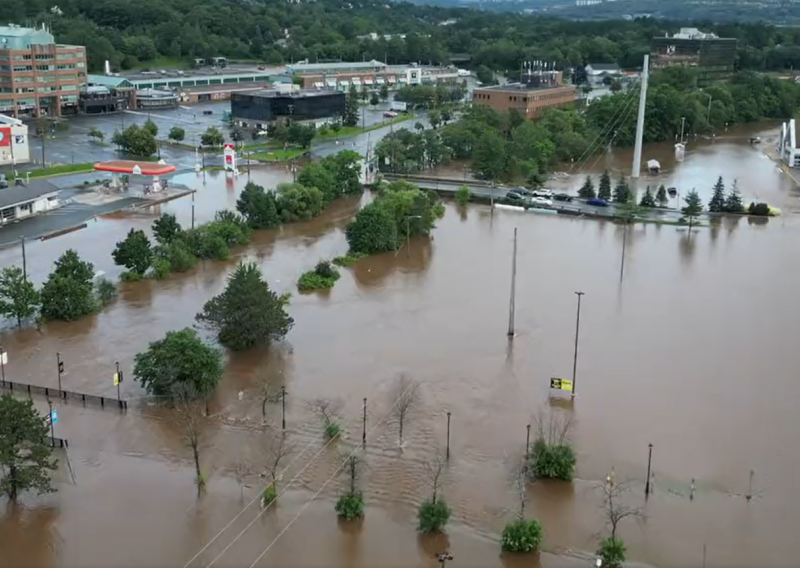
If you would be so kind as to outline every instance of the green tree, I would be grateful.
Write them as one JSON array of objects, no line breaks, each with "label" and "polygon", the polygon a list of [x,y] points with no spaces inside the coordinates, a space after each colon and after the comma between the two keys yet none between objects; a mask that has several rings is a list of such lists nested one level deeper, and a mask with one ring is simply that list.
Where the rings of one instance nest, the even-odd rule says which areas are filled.
[{"label": "green tree", "polygon": [[630,189],[624,176],[621,176],[616,185],[614,189],[614,203],[627,203],[630,199],[631,194]]},{"label": "green tree", "polygon": [[126,238],[122,241],[118,242],[112,254],[115,264],[123,266],[139,275],[144,275],[152,263],[153,255],[151,244],[144,231],[131,229]]},{"label": "green tree", "polygon": [[374,200],[358,211],[354,219],[346,228],[346,237],[351,251],[356,253],[369,254],[397,249],[398,242],[397,226],[391,213]]},{"label": "green tree", "polygon": [[665,188],[664,184],[661,184],[658,189],[656,196],[656,200],[660,207],[666,207],[669,200],[666,188]]},{"label": "green tree", "polygon": [[476,71],[476,77],[479,82],[485,85],[491,85],[495,84],[494,73],[485,65],[480,65]]},{"label": "green tree", "polygon": [[620,538],[604,537],[600,542],[597,554],[602,560],[603,566],[607,566],[611,568],[617,568],[621,567],[625,560],[626,556],[626,548],[622,539]]},{"label": "green tree", "polygon": [[[353,195],[360,194],[364,191],[361,182],[361,156],[355,150],[341,150],[335,154],[327,156],[321,161],[321,165],[329,171],[333,175],[334,185],[342,195]],[[325,189],[318,187],[324,194]],[[299,178],[298,182],[302,183]]]},{"label": "green tree", "polygon": [[497,180],[505,170],[507,163],[506,143],[499,133],[491,130],[483,132],[477,140],[473,153],[472,169],[481,179],[490,180]]},{"label": "green tree", "polygon": [[442,119],[441,112],[437,109],[431,109],[428,113],[428,118],[431,125],[433,129],[437,129],[442,123]]},{"label": "green tree", "polygon": [[284,338],[294,324],[294,320],[287,313],[288,296],[277,296],[263,279],[260,269],[255,263],[240,263],[228,278],[227,286],[224,291],[207,302],[196,318],[202,324],[215,331],[221,344],[234,350],[243,350],[255,346],[264,346]]},{"label": "green tree", "polygon": [[382,84],[380,88],[379,93],[381,100],[386,101],[389,97],[389,92],[388,87],[385,83],[383,84]]},{"label": "green tree", "polygon": [[[311,187],[319,189],[323,193],[326,204],[341,195],[341,190],[330,167],[317,162],[311,162],[301,168],[297,175],[297,182],[306,187]],[[330,160],[332,156],[326,156],[323,161]]]},{"label": "green tree", "polygon": [[55,268],[41,288],[41,313],[44,318],[54,320],[73,321],[84,315],[94,312],[97,308],[97,303],[93,293],[92,281],[94,276],[94,268],[92,264],[81,260],[76,251],[69,249],[55,262]]},{"label": "green tree", "polygon": [[335,506],[335,510],[339,518],[349,521],[363,517],[364,511],[363,495],[361,491],[357,490],[356,486],[358,474],[359,462],[358,457],[354,454],[347,458],[347,467],[350,477],[349,490],[340,495]]},{"label": "green tree", "polygon": [[224,142],[224,137],[221,131],[217,128],[213,126],[209,126],[204,132],[201,136],[201,143],[203,146],[214,147],[220,147]]},{"label": "green tree", "polygon": [[358,125],[359,115],[359,109],[358,96],[357,92],[351,90],[346,96],[344,109],[342,117],[342,125],[352,127]]},{"label": "green tree", "polygon": [[149,394],[160,396],[172,396],[181,385],[186,384],[191,385],[199,394],[204,395],[212,391],[219,381],[223,373],[221,353],[201,340],[196,331],[188,327],[181,330],[167,332],[164,338],[150,343],[147,351],[137,354],[134,360],[134,375],[136,379]]},{"label": "green tree", "polygon": [[542,539],[542,529],[540,523],[534,519],[517,519],[506,524],[503,530],[501,538],[501,547],[504,552],[521,553],[526,553],[538,550]]},{"label": "green tree", "polygon": [[708,211],[716,213],[725,211],[725,187],[722,176],[719,177],[713,188],[713,193],[708,205]]},{"label": "green tree", "polygon": [[176,142],[180,142],[184,140],[185,136],[185,131],[182,127],[178,126],[172,126],[168,134],[168,138]]},{"label": "green tree", "polygon": [[237,211],[246,219],[249,226],[254,229],[261,229],[275,227],[280,223],[274,191],[266,191],[263,187],[252,182],[248,182],[237,201],[236,206]]},{"label": "green tree", "polygon": [[308,148],[316,134],[316,128],[314,124],[310,124],[304,125],[298,122],[293,122],[289,127],[287,133],[287,141],[292,144],[296,144],[302,148]]},{"label": "green tree", "polygon": [[8,497],[10,501],[15,503],[20,492],[32,490],[40,494],[53,492],[50,476],[57,466],[57,460],[51,458],[52,450],[50,446],[47,420],[35,409],[32,400],[16,399],[10,394],[3,394],[0,398],[0,470],[3,474],[0,480],[0,492]]},{"label": "green tree", "polygon": [[157,143],[154,136],[151,131],[137,125],[133,124],[121,131],[115,131],[112,141],[123,151],[132,155],[145,157],[153,155],[157,150]]},{"label": "green tree", "polygon": [[23,319],[29,318],[36,314],[40,303],[40,296],[33,283],[26,278],[19,267],[13,266],[0,269],[0,315],[17,320],[17,327],[21,328]]},{"label": "green tree", "polygon": [[155,220],[152,227],[155,238],[158,243],[162,245],[166,245],[172,242],[182,234],[182,229],[175,215],[166,213],[163,213],[159,219]]},{"label": "green tree", "polygon": [[640,207],[652,208],[656,206],[656,202],[655,198],[652,193],[650,186],[648,185],[646,188],[645,192],[642,197],[639,204]]},{"label": "green tree", "polygon": [[451,511],[444,499],[440,497],[439,492],[447,462],[444,456],[437,452],[431,460],[424,464],[425,474],[431,488],[431,496],[423,501],[418,510],[418,530],[422,533],[442,532],[448,521]]},{"label": "green tree", "polygon": [[95,141],[101,142],[102,143],[105,136],[103,132],[98,129],[94,127],[93,127],[89,129],[88,133],[87,133],[89,137],[95,139]]},{"label": "green tree", "polygon": [[735,180],[733,186],[725,200],[724,211],[731,213],[742,213],[744,209],[743,201],[739,192],[736,181]]},{"label": "green tree", "polygon": [[378,104],[379,104],[380,100],[379,95],[375,92],[373,92],[370,97],[370,105],[374,106]]},{"label": "green tree", "polygon": [[278,193],[276,201],[276,205],[279,216],[283,222],[291,222],[307,220],[317,216],[322,210],[324,206],[324,195],[319,189],[306,187],[298,183],[284,183],[278,185],[277,189]]},{"label": "green tree", "polygon": [[596,194],[591,176],[587,175],[584,183],[581,187],[578,192],[578,196],[582,198],[587,199],[595,198]]},{"label": "green tree", "polygon": [[612,193],[611,182],[608,170],[605,170],[600,178],[597,196],[603,200],[610,201]]},{"label": "green tree", "polygon": [[689,219],[689,229],[691,230],[694,220],[703,212],[703,205],[697,192],[693,189],[685,196],[684,200],[686,204],[681,210],[682,214]]},{"label": "green tree", "polygon": [[142,126],[142,129],[148,132],[151,136],[155,138],[158,134],[159,129],[155,122],[149,117]]},{"label": "green tree", "polygon": [[468,186],[462,185],[455,191],[455,199],[458,204],[463,206],[467,204],[470,200],[471,196],[471,192]]}]

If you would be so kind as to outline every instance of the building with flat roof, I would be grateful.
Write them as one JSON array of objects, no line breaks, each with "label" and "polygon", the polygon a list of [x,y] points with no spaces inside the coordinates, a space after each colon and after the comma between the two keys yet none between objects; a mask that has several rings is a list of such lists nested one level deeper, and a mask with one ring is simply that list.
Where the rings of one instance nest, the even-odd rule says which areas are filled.
[{"label": "building with flat roof", "polygon": [[488,106],[497,111],[506,111],[510,109],[516,109],[524,116],[532,119],[540,115],[545,109],[562,107],[572,105],[576,100],[576,89],[574,85],[563,85],[561,72],[553,71],[530,71],[522,75],[523,81],[509,84],[477,88],[473,90],[472,100],[473,104]]},{"label": "building with flat roof", "polygon": [[59,189],[46,180],[35,179],[26,184],[17,185],[13,184],[0,190],[0,226],[7,223],[12,222],[59,207],[58,193]]},{"label": "building with flat roof", "polygon": [[16,116],[58,116],[78,112],[78,94],[86,79],[86,56],[84,47],[57,44],[52,34],[45,28],[27,28],[11,24],[7,26],[0,26],[0,111]]},{"label": "building with flat roof", "polygon": [[15,168],[17,164],[23,164],[30,161],[30,156],[28,134],[28,128],[21,120],[0,114],[0,165],[11,165]]},{"label": "building with flat roof", "polygon": [[695,28],[681,28],[679,32],[671,36],[655,37],[651,39],[651,67],[655,69],[678,65],[693,67],[698,70],[698,83],[705,84],[728,78],[734,73],[737,48],[737,38],[720,38],[712,33],[705,33]]},{"label": "building with flat roof", "polygon": [[231,97],[231,113],[233,122],[243,127],[262,126],[267,125],[279,120],[315,120],[327,118],[343,114],[345,106],[345,93],[329,90],[316,90],[286,89],[282,88],[244,93],[233,93]]}]

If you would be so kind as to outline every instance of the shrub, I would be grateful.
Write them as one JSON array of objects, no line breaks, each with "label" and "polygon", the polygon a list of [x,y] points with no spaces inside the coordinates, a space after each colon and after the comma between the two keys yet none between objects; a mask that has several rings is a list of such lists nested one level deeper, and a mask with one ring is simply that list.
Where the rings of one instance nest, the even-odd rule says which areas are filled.
[{"label": "shrub", "polygon": [[751,202],[748,208],[748,212],[750,215],[765,216],[770,216],[770,209],[768,204],[763,202],[757,203]]},{"label": "shrub", "polygon": [[362,517],[364,514],[364,507],[363,496],[360,491],[355,491],[346,493],[340,496],[335,506],[335,509],[339,518],[349,521]]},{"label": "shrub", "polygon": [[437,532],[442,530],[448,522],[451,512],[444,500],[440,498],[435,503],[430,500],[425,500],[420,506],[418,512],[418,517],[419,521],[418,530],[423,533]]},{"label": "shrub", "polygon": [[352,252],[342,256],[338,256],[333,259],[332,263],[337,266],[346,267],[354,264],[368,255],[356,252]]},{"label": "shrub", "polygon": [[106,305],[112,301],[116,297],[117,291],[115,286],[109,279],[102,277],[97,280],[95,284],[95,291],[98,300],[102,305]]},{"label": "shrub", "polygon": [[332,267],[330,262],[326,261],[319,261],[315,268],[314,272],[318,275],[324,278],[334,278],[339,273]]},{"label": "shrub", "polygon": [[346,227],[346,237],[351,250],[356,253],[367,254],[389,250],[396,249],[398,244],[397,226],[390,211],[373,201],[358,212],[353,221]]},{"label": "shrub", "polygon": [[169,276],[171,269],[171,264],[169,260],[165,258],[160,257],[156,257],[152,262],[151,269],[151,274],[153,278],[159,279],[163,279]]},{"label": "shrub", "polygon": [[328,421],[325,425],[324,433],[326,438],[331,439],[336,437],[340,435],[342,430],[341,426],[338,422],[334,421]]},{"label": "shrub", "polygon": [[228,245],[223,237],[210,231],[207,225],[205,225],[193,230],[186,231],[185,236],[187,245],[189,249],[197,258],[210,259],[226,260],[230,253]]},{"label": "shrub", "polygon": [[466,185],[462,185],[456,190],[455,194],[455,198],[456,202],[460,205],[465,205],[469,202],[471,197],[471,193],[470,189]]},{"label": "shrub", "polygon": [[172,270],[176,272],[184,272],[192,268],[198,260],[192,253],[184,242],[180,241],[171,243],[167,248],[166,253]]},{"label": "shrub", "polygon": [[502,550],[506,552],[523,553],[535,551],[539,548],[542,538],[542,531],[540,523],[535,520],[530,520],[522,519],[508,522],[502,532]]},{"label": "shrub", "polygon": [[277,491],[275,487],[274,483],[269,483],[265,488],[262,494],[262,499],[261,501],[262,507],[268,505],[277,498]]},{"label": "shrub", "polygon": [[603,566],[607,566],[613,568],[619,568],[625,560],[626,549],[623,540],[619,538],[608,537],[601,539],[597,553],[602,558]]},{"label": "shrub", "polygon": [[123,281],[139,281],[144,276],[137,272],[130,270],[125,270],[120,275],[120,279]]},{"label": "shrub", "polygon": [[554,443],[548,443],[542,439],[538,439],[533,443],[530,459],[530,466],[529,471],[534,478],[543,478],[558,479],[571,482],[574,472],[576,460],[572,447],[568,442]]},{"label": "shrub", "polygon": [[297,283],[299,291],[307,291],[321,289],[330,289],[340,277],[338,270],[327,261],[320,261],[313,271],[308,271],[301,275]]}]

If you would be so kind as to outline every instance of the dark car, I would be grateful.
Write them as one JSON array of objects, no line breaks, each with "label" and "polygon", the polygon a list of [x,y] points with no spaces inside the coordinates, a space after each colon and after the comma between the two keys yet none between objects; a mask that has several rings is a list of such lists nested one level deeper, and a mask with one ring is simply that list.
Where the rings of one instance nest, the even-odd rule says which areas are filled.
[{"label": "dark car", "polygon": [[565,193],[560,193],[553,196],[553,199],[557,201],[567,202],[571,202],[573,199],[571,196]]},{"label": "dark car", "polygon": [[589,205],[595,206],[599,206],[603,207],[607,206],[607,202],[604,199],[600,198],[590,198],[592,199],[588,199],[586,203]]},{"label": "dark car", "polygon": [[524,196],[516,191],[512,190],[506,193],[506,199],[513,200],[522,201],[524,198]]},{"label": "dark car", "polygon": [[509,193],[515,193],[523,197],[530,196],[531,192],[525,188],[521,187],[510,188]]}]

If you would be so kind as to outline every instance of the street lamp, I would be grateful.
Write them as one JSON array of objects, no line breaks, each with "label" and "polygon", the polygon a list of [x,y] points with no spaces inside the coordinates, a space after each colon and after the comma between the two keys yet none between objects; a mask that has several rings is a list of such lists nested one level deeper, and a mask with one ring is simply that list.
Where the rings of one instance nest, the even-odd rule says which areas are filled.
[{"label": "street lamp", "polygon": [[645,491],[647,497],[650,492],[651,466],[653,444],[649,442],[648,447],[649,450],[648,454],[648,458],[647,475]]},{"label": "street lamp", "polygon": [[572,382],[572,396],[574,399],[576,388],[576,379],[577,359],[579,334],[581,303],[581,298],[585,293],[581,291],[576,291],[575,293],[578,298],[577,307],[576,324],[575,337]]},{"label": "street lamp", "polygon": [[452,554],[446,551],[442,552],[436,554],[437,561],[439,562],[441,567],[444,568],[447,561],[449,560],[453,560],[454,558]]},{"label": "street lamp", "polygon": [[419,215],[410,215],[406,216],[407,226],[407,258],[410,258],[410,219],[419,219],[423,218]]}]

